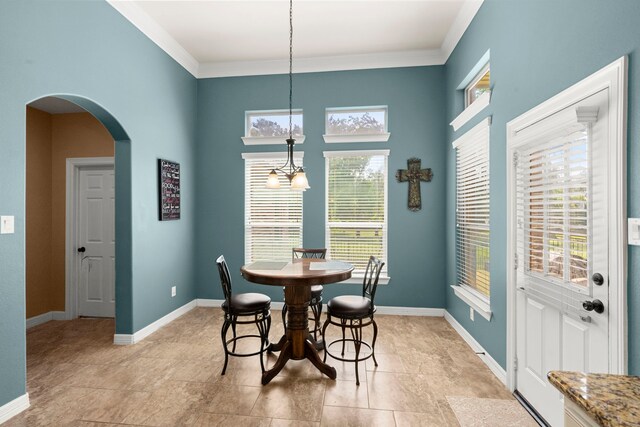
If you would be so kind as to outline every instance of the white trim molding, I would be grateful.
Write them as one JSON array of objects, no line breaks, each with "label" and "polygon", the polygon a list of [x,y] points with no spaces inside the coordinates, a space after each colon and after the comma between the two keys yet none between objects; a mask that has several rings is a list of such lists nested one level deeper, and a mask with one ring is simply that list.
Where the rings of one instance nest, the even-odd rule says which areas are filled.
[{"label": "white trim molding", "polygon": [[[448,59],[483,3],[483,0],[466,0],[439,48],[347,55],[317,57],[311,58],[297,58],[294,62],[294,73],[302,73],[332,71],[443,65]],[[287,59],[278,60],[221,62],[205,62],[201,63],[135,2],[120,0],[106,0],[109,4],[153,42],[196,78],[207,78],[239,76],[284,74],[288,72],[289,63]]]},{"label": "white trim molding", "polygon": [[477,296],[472,292],[464,286],[458,285],[450,285],[456,296],[466,303],[488,321],[491,321],[492,316],[492,312],[490,308],[490,303]]},{"label": "white trim molding", "polygon": [[197,306],[197,300],[194,299],[188,303],[178,308],[152,323],[141,329],[133,334],[114,334],[114,344],[119,345],[128,345],[137,343],[166,325],[190,311]]},{"label": "white trim molding", "polygon": [[505,370],[473,337],[448,311],[444,311],[444,317],[447,321],[465,341],[492,372],[503,384],[507,385],[507,374]]},{"label": "white trim molding", "polygon": [[445,37],[440,49],[444,65],[471,23],[485,0],[467,0],[462,6],[453,24]]},{"label": "white trim molding", "polygon": [[614,374],[626,374],[628,369],[627,314],[627,236],[626,232],[627,210],[626,134],[627,130],[627,80],[628,58],[624,56],[511,121],[506,125],[507,147],[507,251],[507,369],[508,387],[513,391],[516,386],[515,370],[516,344],[516,263],[515,252],[517,240],[516,199],[514,195],[515,170],[513,163],[514,154],[517,150],[517,134],[537,122],[569,107],[586,98],[608,88],[609,100],[608,128],[609,152],[609,224],[608,228],[609,244],[609,344],[609,373]]},{"label": "white trim molding", "polygon": [[107,0],[107,2],[137,28],[147,37],[171,57],[196,78],[198,77],[200,65],[198,61],[181,45],[163,28],[139,6],[132,1],[114,0]]},{"label": "white trim molding", "polygon": [[[288,154],[285,152],[253,152],[249,153],[241,153],[242,160],[243,159],[281,159]],[[295,151],[293,156],[295,160],[304,159],[304,151]]]},{"label": "white trim molding", "polygon": [[[293,73],[303,73],[370,69],[442,65],[447,61],[440,49],[433,49],[429,50],[417,50],[393,52],[384,52],[372,54],[362,54],[318,57],[310,58],[296,58],[293,64]],[[199,67],[198,78],[210,78],[240,76],[287,74],[289,69],[289,59],[254,61],[220,62],[201,63]]]},{"label": "white trim molding", "polygon": [[26,330],[31,328],[48,322],[54,320],[67,320],[67,313],[63,311],[51,311],[26,319]]},{"label": "white trim molding", "polygon": [[450,124],[453,128],[454,131],[456,131],[468,122],[488,106],[490,105],[491,91],[489,90],[484,93],[479,97],[457,116]]},{"label": "white trim molding", "polygon": [[[257,137],[243,136],[241,138],[245,146],[246,145],[285,145],[287,136],[261,137]],[[295,139],[295,145],[303,144],[306,138],[305,135],[296,135],[294,139]]]},{"label": "white trim molding", "polygon": [[0,424],[2,424],[30,407],[29,393],[26,393],[0,407]]},{"label": "white trim molding", "polygon": [[324,134],[323,137],[325,143],[348,143],[371,142],[387,142],[390,137],[390,133],[373,134],[344,135],[334,135]]},{"label": "white trim molding", "polygon": [[66,320],[70,320],[77,317],[77,311],[78,279],[80,272],[80,264],[76,244],[78,233],[78,206],[79,178],[80,168],[87,167],[102,166],[115,168],[114,157],[88,157],[84,158],[66,158],[66,215],[65,224],[66,228],[65,239],[65,306]]}]

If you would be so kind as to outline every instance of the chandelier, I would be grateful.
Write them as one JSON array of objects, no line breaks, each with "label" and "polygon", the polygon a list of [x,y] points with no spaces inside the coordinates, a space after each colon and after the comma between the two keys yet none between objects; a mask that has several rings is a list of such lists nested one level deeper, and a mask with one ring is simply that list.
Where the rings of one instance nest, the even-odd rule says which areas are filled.
[{"label": "chandelier", "polygon": [[292,97],[293,93],[292,86],[293,35],[293,21],[292,8],[293,0],[290,0],[289,21],[290,30],[289,35],[289,138],[286,139],[287,149],[287,160],[285,164],[279,168],[272,169],[268,176],[266,188],[280,188],[280,183],[277,172],[281,172],[289,180],[291,190],[304,191],[310,187],[303,168],[295,165],[294,158],[294,148],[295,142],[292,131]]}]

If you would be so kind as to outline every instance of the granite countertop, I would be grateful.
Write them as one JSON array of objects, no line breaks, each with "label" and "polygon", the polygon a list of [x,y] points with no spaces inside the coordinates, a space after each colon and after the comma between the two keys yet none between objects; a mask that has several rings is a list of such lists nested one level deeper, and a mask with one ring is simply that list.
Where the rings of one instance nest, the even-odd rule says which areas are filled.
[{"label": "granite countertop", "polygon": [[621,375],[597,374],[588,374],[580,372],[552,371],[548,374],[549,382],[580,407],[603,427],[623,427],[640,426],[640,377]]}]

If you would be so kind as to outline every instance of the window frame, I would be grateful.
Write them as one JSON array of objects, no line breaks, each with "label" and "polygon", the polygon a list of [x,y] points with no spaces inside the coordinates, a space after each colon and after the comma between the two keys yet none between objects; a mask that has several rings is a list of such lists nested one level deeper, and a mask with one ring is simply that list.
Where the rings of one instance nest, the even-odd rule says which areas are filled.
[{"label": "window frame", "polygon": [[[470,101],[471,96],[471,92],[474,88],[483,78],[490,71],[491,67],[490,66],[490,62],[487,62],[482,68],[475,76],[466,86],[464,89],[464,93],[465,109],[471,106],[475,102],[479,100],[484,93],[472,101]],[[488,90],[490,92],[490,86]]]},{"label": "window frame", "polygon": [[[260,115],[264,115],[289,116],[289,109],[277,109],[275,110],[249,110],[245,111],[244,120],[244,136],[240,137],[245,145],[268,145],[283,144],[288,136],[250,136],[251,122],[251,118]],[[294,116],[299,114],[302,119],[302,135],[293,135],[297,145],[299,144],[303,144],[306,138],[304,134],[304,113],[303,109],[293,109],[292,112]]]},{"label": "window frame", "polygon": [[[379,105],[377,106],[366,106],[344,107],[331,107],[325,108],[325,133],[323,136],[325,143],[342,143],[365,142],[386,142],[390,137],[388,119],[388,105]],[[357,113],[362,112],[369,112],[372,111],[384,111],[384,132],[380,133],[360,134],[341,134],[329,133],[329,115],[333,113],[344,113],[353,112]]]},{"label": "window frame", "polygon": [[[458,181],[459,177],[458,172],[458,168],[456,167],[455,177],[456,177],[456,206],[455,229],[456,237],[455,241],[456,261],[456,285],[451,285],[456,295],[489,321],[492,317],[492,313],[490,308],[491,300],[491,278],[490,274],[491,256],[490,251],[491,247],[490,198],[490,193],[487,189],[487,204],[489,207],[486,217],[488,222],[487,227],[488,234],[486,246],[475,246],[478,247],[486,247],[489,251],[488,259],[489,271],[489,278],[488,283],[489,295],[484,294],[474,287],[464,283],[460,283],[459,276],[460,265],[458,259],[458,247],[459,243],[458,232],[460,223],[458,205]],[[460,146],[477,143],[480,138],[487,138],[480,142],[486,144],[486,168],[487,166],[486,182],[490,189],[490,133],[491,117],[487,117],[451,144],[456,152],[456,163],[457,165],[458,150]],[[478,271],[474,269],[474,274]]]},{"label": "window frame", "polygon": [[[330,172],[329,158],[344,157],[371,156],[382,155],[385,159],[384,200],[384,221],[382,222],[383,238],[383,256],[381,259],[385,264],[379,278],[379,284],[384,285],[388,284],[391,278],[388,273],[388,240],[389,236],[388,229],[388,204],[389,200],[388,195],[389,166],[388,161],[390,150],[340,150],[324,151],[323,155],[325,159],[325,245],[329,257],[331,253],[331,248],[329,247],[330,237],[329,212],[329,170]],[[349,279],[339,283],[356,284],[361,284],[364,277],[364,271],[355,274]]]},{"label": "window frame", "polygon": [[[247,173],[247,161],[266,160],[274,160],[279,165],[286,161],[286,153],[280,152],[255,152],[253,153],[242,153],[242,158],[244,161],[244,236],[244,263],[249,264],[258,260],[251,260],[251,253],[250,236],[249,231],[251,227],[250,220],[250,208],[251,202],[250,183]],[[300,194],[301,199],[300,208],[300,241],[298,246],[302,246],[304,235],[304,199],[303,192],[293,191],[287,187],[283,187],[272,191],[290,191],[295,194]],[[301,165],[303,164],[304,151],[296,151],[294,154],[295,161]],[[287,260],[290,260],[290,251],[289,249]],[[267,174],[265,174],[265,187],[266,185]]]}]

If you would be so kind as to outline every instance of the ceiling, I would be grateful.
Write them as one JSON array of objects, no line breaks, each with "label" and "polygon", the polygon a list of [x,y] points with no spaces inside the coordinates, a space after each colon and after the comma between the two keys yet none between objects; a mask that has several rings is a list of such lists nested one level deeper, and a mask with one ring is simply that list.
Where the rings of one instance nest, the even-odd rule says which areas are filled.
[{"label": "ceiling", "polygon": [[[294,44],[294,72],[303,72],[443,64],[446,60],[480,7],[483,0],[351,0],[347,1],[295,0],[293,6]],[[277,74],[288,72],[289,2],[281,0],[248,1],[240,0],[106,0],[117,10],[191,73],[198,78],[238,75]]]}]

